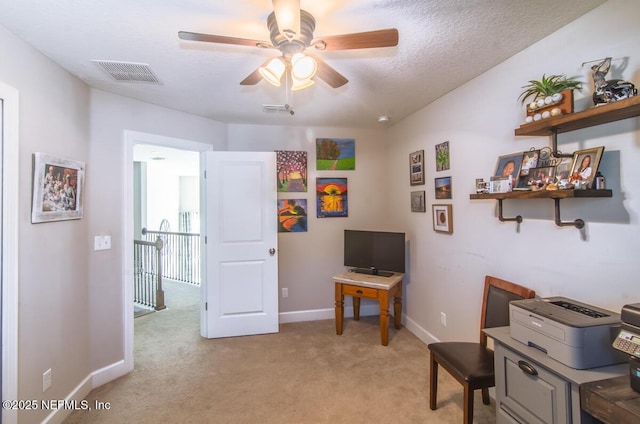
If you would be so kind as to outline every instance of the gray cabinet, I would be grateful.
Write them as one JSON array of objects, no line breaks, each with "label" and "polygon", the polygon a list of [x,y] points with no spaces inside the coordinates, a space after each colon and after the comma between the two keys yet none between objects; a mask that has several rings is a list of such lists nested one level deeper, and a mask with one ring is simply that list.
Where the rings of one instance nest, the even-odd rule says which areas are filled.
[{"label": "gray cabinet", "polygon": [[594,422],[591,416],[580,410],[579,384],[627,374],[629,364],[622,364],[585,370],[577,370],[566,366],[550,358],[544,353],[511,338],[509,326],[483,330],[486,334],[494,340],[496,388],[496,415],[498,424],[537,424],[590,423]]}]

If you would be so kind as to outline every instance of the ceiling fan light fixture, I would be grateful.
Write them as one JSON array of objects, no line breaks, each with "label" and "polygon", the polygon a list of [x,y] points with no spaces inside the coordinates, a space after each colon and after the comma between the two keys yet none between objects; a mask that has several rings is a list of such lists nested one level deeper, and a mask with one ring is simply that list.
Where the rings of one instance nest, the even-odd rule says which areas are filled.
[{"label": "ceiling fan light fixture", "polygon": [[259,68],[259,74],[267,81],[278,88],[281,84],[281,78],[285,71],[285,65],[283,61],[279,58],[274,58],[265,66]]},{"label": "ceiling fan light fixture", "polygon": [[309,87],[313,85],[315,81],[311,79],[311,78],[300,80],[296,78],[292,75],[292,91],[296,91],[304,89]]},{"label": "ceiling fan light fixture", "polygon": [[292,74],[295,79],[299,80],[303,80],[310,79],[314,77],[317,71],[317,63],[313,57],[307,56],[302,53],[295,53],[291,59],[292,69]]},{"label": "ceiling fan light fixture", "polygon": [[284,35],[287,40],[291,40],[300,34],[300,0],[273,0],[273,6],[277,24],[281,34]]}]

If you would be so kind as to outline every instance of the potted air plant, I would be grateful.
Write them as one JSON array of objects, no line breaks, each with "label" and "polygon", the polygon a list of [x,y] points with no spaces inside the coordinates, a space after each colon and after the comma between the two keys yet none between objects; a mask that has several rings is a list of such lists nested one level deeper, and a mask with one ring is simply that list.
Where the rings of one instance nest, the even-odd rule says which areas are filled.
[{"label": "potted air plant", "polygon": [[524,90],[518,98],[523,104],[527,103],[528,99],[533,98],[529,105],[529,109],[533,110],[542,108],[549,105],[560,102],[563,97],[562,92],[575,89],[582,90],[582,82],[573,77],[567,77],[564,75],[553,75],[547,76],[543,74],[541,80],[530,80],[528,84],[522,87]]}]

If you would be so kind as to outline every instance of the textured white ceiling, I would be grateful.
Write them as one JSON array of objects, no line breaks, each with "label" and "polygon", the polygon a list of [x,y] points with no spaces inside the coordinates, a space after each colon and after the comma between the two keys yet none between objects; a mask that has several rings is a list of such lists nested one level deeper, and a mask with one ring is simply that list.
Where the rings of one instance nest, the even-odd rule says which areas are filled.
[{"label": "textured white ceiling", "polygon": [[[263,111],[263,104],[282,104],[286,101],[284,87],[276,88],[263,81],[254,86],[240,86],[239,82],[270,57],[279,55],[277,50],[182,41],[176,35],[181,30],[269,41],[266,19],[272,8],[271,0],[55,0],[1,0],[0,5],[0,24],[91,86],[110,92],[229,123],[311,126],[376,127],[378,115],[389,115],[395,123],[606,1],[594,0],[301,0],[301,7],[317,18],[315,37],[392,28],[399,30],[399,46],[388,48],[324,52],[317,53],[326,62],[350,80],[345,86],[335,89],[320,81],[310,88],[294,93],[288,102],[295,107],[296,114]],[[91,60],[113,60],[148,64],[163,85],[114,81]]]}]

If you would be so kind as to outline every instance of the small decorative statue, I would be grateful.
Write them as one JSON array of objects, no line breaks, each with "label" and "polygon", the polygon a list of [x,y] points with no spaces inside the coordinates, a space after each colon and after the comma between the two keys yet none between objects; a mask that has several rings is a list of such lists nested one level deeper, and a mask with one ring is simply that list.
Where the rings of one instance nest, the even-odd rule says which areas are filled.
[{"label": "small decorative statue", "polygon": [[610,68],[612,58],[607,56],[603,61],[596,65],[591,66],[595,89],[593,96],[593,100],[595,105],[605,104],[628,98],[637,95],[637,90],[631,82],[625,81],[618,79],[606,80],[605,78]]}]

